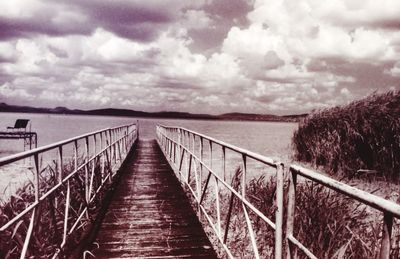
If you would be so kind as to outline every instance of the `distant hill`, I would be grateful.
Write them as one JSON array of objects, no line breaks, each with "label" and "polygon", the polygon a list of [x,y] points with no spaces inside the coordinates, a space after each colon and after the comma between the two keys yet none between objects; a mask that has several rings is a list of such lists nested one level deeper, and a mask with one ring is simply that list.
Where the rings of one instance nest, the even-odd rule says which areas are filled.
[{"label": "distant hill", "polygon": [[199,114],[194,114],[183,112],[172,112],[168,111],[154,112],[153,113],[149,112],[138,111],[127,109],[116,109],[112,108],[89,110],[82,110],[76,109],[72,110],[65,107],[47,108],[40,108],[24,106],[9,105],[5,103],[0,103],[0,112],[9,112],[32,113],[68,114],[83,115],[92,115],[115,116],[138,117],[163,118],[199,119],[224,120],[268,121],[299,121],[307,116],[307,114],[293,115],[288,115],[282,116],[267,114],[234,113],[228,113],[219,115]]},{"label": "distant hill", "polygon": [[218,116],[222,119],[229,120],[247,120],[266,121],[281,121],[282,119],[282,117],[280,116],[268,114],[260,114],[242,113],[228,113]]},{"label": "distant hill", "polygon": [[281,116],[269,114],[261,114],[241,113],[227,113],[217,116],[221,119],[228,120],[242,120],[263,121],[278,121],[293,122],[297,122],[301,120],[307,116],[308,114],[291,115],[287,115]]}]

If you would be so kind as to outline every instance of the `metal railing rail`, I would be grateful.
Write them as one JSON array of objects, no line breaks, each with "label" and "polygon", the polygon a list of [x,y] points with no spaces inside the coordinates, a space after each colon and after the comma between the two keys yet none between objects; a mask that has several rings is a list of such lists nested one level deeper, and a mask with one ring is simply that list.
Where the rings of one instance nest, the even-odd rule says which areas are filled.
[{"label": "metal railing rail", "polygon": [[[234,258],[230,249],[227,245],[227,239],[230,228],[229,225],[232,214],[233,198],[237,198],[241,203],[244,215],[252,249],[255,258],[260,258],[259,251],[257,246],[255,234],[249,214],[251,212],[271,227],[275,232],[275,258],[282,258],[282,238],[283,202],[283,164],[275,161],[272,159],[215,139],[199,133],[180,127],[168,127],[157,124],[157,140],[166,157],[169,161],[181,180],[190,191],[197,203],[199,210],[205,217],[225,251],[230,258]],[[276,200],[275,223],[267,217],[246,199],[246,171],[248,158],[253,159],[268,167],[274,168],[277,181],[276,192]],[[216,144],[222,151],[223,176],[225,175],[226,165],[226,150],[228,149],[241,155],[242,171],[241,183],[242,189],[238,191],[217,174],[212,164],[213,158],[213,148]],[[223,225],[221,217],[221,212],[219,192],[221,188],[220,183],[230,192],[230,201],[224,230],[222,229]],[[214,188],[216,212],[216,223],[209,214],[203,204],[204,199],[207,189]],[[204,162],[204,142],[208,142],[209,146],[209,165]],[[208,175],[204,186],[202,183],[202,174],[203,170]],[[190,186],[190,179],[192,172],[194,175],[195,187]],[[186,160],[186,172],[183,172],[183,161]],[[197,155],[195,151],[196,145],[196,140],[199,151]],[[215,182],[213,188],[210,182],[211,177]]]},{"label": "metal railing rail", "polygon": [[[4,166],[28,158],[33,158],[34,164],[34,177],[33,181],[34,197],[34,201],[28,206],[0,227],[0,235],[14,226],[16,230],[20,221],[25,217],[30,215],[29,223],[23,243],[20,255],[20,259],[26,257],[36,223],[40,220],[40,213],[39,206],[44,203],[50,198],[54,198],[54,194],[59,191],[66,193],[64,216],[63,217],[63,231],[61,241],[53,255],[54,259],[63,249],[67,242],[68,237],[75,231],[80,228],[79,223],[84,217],[88,215],[88,208],[107,182],[111,183],[116,173],[116,169],[122,162],[132,146],[138,138],[138,124],[128,124],[122,126],[107,128],[34,149],[5,157],[0,159],[0,166]],[[57,177],[57,184],[45,190],[41,189],[41,185],[45,179],[40,175],[43,169],[42,161],[39,158],[49,151],[56,151],[58,165],[56,169]],[[80,210],[77,213],[77,218],[71,223],[71,219],[72,202],[80,202],[71,200],[71,180],[78,175],[83,178],[84,186],[84,199],[79,206]],[[73,152],[72,161],[66,161],[70,156],[65,155],[66,145],[72,145]],[[66,162],[73,162],[72,172],[66,172],[63,170]],[[100,176],[95,174],[95,167],[100,168]],[[100,180],[96,187],[94,177],[100,177]],[[78,141],[83,141],[84,150],[82,151]],[[79,157],[80,151],[82,152],[83,157]]]},{"label": "metal railing rail", "polygon": [[[225,186],[232,194],[231,198],[234,196],[241,201],[255,257],[259,258],[255,241],[254,234],[248,214],[248,210],[251,211],[275,230],[275,258],[282,258],[282,252],[288,258],[296,258],[295,247],[309,258],[318,258],[293,235],[295,221],[296,197],[296,187],[299,176],[358,201],[383,213],[383,220],[382,237],[379,258],[389,258],[391,246],[393,221],[395,217],[400,219],[400,205],[393,202],[338,181],[312,170],[307,169],[297,165],[291,165],[288,170],[284,170],[284,164],[275,162],[269,158],[226,143],[196,132],[180,127],[170,127],[158,125],[157,130],[158,143],[183,184],[188,188],[196,200],[201,211],[217,236],[219,241],[229,257],[234,258],[226,243],[227,239],[228,227],[222,236],[219,201],[217,196],[215,200],[217,209],[217,222],[213,222],[202,203],[206,190],[209,186],[210,177],[215,178],[215,194],[219,189],[219,184]],[[265,216],[246,199],[244,185],[246,181],[246,158],[251,158],[276,169],[276,197],[277,207],[275,223]],[[212,143],[220,146],[223,151],[222,162],[225,170],[225,150],[229,149],[242,154],[243,174],[241,191],[237,191],[213,170],[212,160],[213,154]],[[196,171],[196,162],[201,169],[209,173],[206,182],[202,187],[201,179]],[[203,154],[204,142],[209,142],[210,150],[208,165]],[[284,178],[288,182],[287,204],[283,204]],[[190,173],[195,173],[195,188],[189,185]],[[232,202],[230,204],[226,227],[228,225],[232,210]],[[195,150],[195,139],[199,142],[198,146],[200,150],[197,156]],[[189,165],[184,173],[183,168],[184,157]],[[286,233],[282,241],[283,226],[285,226]],[[283,217],[284,208],[288,213]],[[290,176],[285,178],[284,174]]]},{"label": "metal railing rail", "polygon": [[293,257],[294,253],[294,249],[293,245],[299,249],[310,258],[318,258],[298,240],[293,235],[296,200],[296,191],[297,177],[300,176],[324,186],[329,189],[342,194],[380,211],[384,214],[383,225],[383,229],[380,252],[379,258],[389,258],[390,254],[392,226],[394,218],[400,218],[400,205],[385,199],[340,182],[316,172],[297,165],[292,165],[289,169],[289,185],[287,210],[286,229],[286,238],[288,246],[286,247],[287,255]]}]

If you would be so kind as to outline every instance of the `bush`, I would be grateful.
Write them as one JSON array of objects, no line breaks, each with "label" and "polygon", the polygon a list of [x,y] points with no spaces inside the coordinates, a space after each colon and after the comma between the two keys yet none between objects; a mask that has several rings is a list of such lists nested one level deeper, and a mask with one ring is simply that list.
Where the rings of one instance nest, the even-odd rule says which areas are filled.
[{"label": "bush", "polygon": [[295,151],[295,159],[312,163],[317,166],[324,166],[331,174],[340,172],[352,177],[358,169],[365,169],[377,171],[387,179],[399,179],[400,165],[400,115],[400,93],[391,91],[384,94],[374,94],[364,99],[353,102],[345,106],[326,109],[312,113],[301,123],[292,140]]}]

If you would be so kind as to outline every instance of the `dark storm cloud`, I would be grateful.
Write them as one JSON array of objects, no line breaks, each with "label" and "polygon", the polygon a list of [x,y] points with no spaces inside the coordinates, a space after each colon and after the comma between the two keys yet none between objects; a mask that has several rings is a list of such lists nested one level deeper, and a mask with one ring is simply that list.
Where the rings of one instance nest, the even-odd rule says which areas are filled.
[{"label": "dark storm cloud", "polygon": [[0,64],[3,63],[12,63],[16,61],[16,58],[14,57],[4,57],[0,55]]},{"label": "dark storm cloud", "polygon": [[371,25],[376,28],[380,28],[392,30],[400,30],[400,19],[390,19],[382,21],[381,21],[374,24]]},{"label": "dark storm cloud", "polygon": [[8,40],[14,38],[21,38],[28,37],[40,34],[48,35],[53,36],[58,36],[74,34],[90,34],[93,29],[86,25],[68,24],[64,24],[61,26],[50,21],[48,17],[39,16],[32,18],[27,19],[21,18],[8,18],[0,17],[0,41]]},{"label": "dark storm cloud", "polygon": [[[159,8],[155,5],[149,5],[139,1],[60,1],[56,2],[52,1],[47,1],[49,8],[45,10],[41,10],[37,13],[29,17],[16,17],[10,18],[0,17],[0,40],[5,40],[13,38],[28,37],[40,34],[54,36],[71,35],[75,34],[82,35],[89,35],[97,28],[103,28],[121,37],[137,41],[146,42],[154,40],[163,29],[170,23],[177,19],[177,14],[170,10],[163,8]],[[67,11],[71,11],[83,19],[65,19],[61,22],[57,21],[57,16],[62,14]]]},{"label": "dark storm cloud", "polygon": [[156,6],[147,7],[139,2],[121,1],[74,1],[75,5],[83,9],[86,14],[90,17],[92,24],[100,26],[114,33],[119,36],[130,39],[140,41],[150,41],[156,38],[159,32],[163,29],[162,25],[172,22],[175,18],[172,13],[169,13],[165,10],[156,8]]},{"label": "dark storm cloud", "polygon": [[204,6],[204,10],[209,13],[217,16],[223,19],[228,19],[233,20],[235,19],[239,21],[243,21],[247,13],[252,10],[252,1],[244,0],[213,0],[208,4]]}]

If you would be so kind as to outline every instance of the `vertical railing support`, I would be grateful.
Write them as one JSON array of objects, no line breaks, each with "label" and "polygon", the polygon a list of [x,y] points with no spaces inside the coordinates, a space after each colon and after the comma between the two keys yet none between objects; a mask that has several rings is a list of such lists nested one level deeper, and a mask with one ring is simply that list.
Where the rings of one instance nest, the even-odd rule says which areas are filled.
[{"label": "vertical railing support", "polygon": [[276,200],[277,208],[275,214],[275,224],[276,228],[275,233],[275,258],[277,259],[281,259],[282,257],[282,247],[283,225],[283,200],[284,178],[284,165],[281,163],[277,163],[276,166]]},{"label": "vertical railing support", "polygon": [[[114,155],[118,151],[120,162],[125,154],[124,149],[128,143],[132,144],[136,137],[136,131],[126,132],[132,124],[128,126],[123,126],[99,130],[32,150],[0,159],[0,167],[28,159],[33,162],[33,177],[28,177],[32,184],[33,200],[26,204],[25,208],[21,208],[18,213],[3,221],[0,227],[0,233],[10,233],[10,242],[16,242],[16,247],[9,251],[5,251],[9,256],[23,258],[40,257],[65,258],[64,249],[69,250],[69,237],[75,231],[82,228],[82,218],[85,213],[89,214],[88,203],[92,202],[101,189],[109,187],[105,183],[104,175],[106,159],[111,159],[107,153],[114,147]],[[59,237],[52,240],[46,240],[52,242],[44,244],[34,236],[43,234],[42,231],[47,229],[47,223],[59,226],[60,231],[55,230]],[[86,197],[78,197],[74,194],[81,191],[74,189],[72,183],[78,180],[85,189],[81,195]],[[96,165],[100,165],[101,171],[101,181],[95,180],[95,173]],[[49,209],[48,213],[53,218],[48,222],[43,220],[43,213],[45,209]],[[50,244],[53,250],[40,251],[36,250],[38,245],[42,247]],[[66,158],[72,164],[71,168],[67,172],[63,171]],[[55,162],[54,173],[54,179],[47,174],[47,170],[53,170],[52,163]],[[112,137],[116,141],[112,146]],[[102,142],[109,136],[109,141]],[[115,151],[116,142],[119,149]],[[33,140],[30,139],[30,146]]]},{"label": "vertical railing support", "polygon": [[35,201],[37,201],[39,200],[40,190],[40,166],[39,155],[37,154],[35,154],[34,157],[35,170],[34,179],[35,197]]},{"label": "vertical railing support", "polygon": [[59,146],[58,151],[58,155],[59,155],[58,157],[59,165],[58,169],[59,168],[58,172],[57,181],[60,183],[62,181],[63,175],[63,151],[62,146]]},{"label": "vertical railing support", "polygon": [[384,213],[384,217],[382,235],[380,254],[379,258],[382,259],[386,259],[390,258],[391,238],[393,222],[393,215],[392,215],[388,213]]},{"label": "vertical railing support", "polygon": [[295,257],[295,252],[293,247],[289,239],[293,234],[294,226],[295,215],[296,195],[297,174],[290,167],[289,172],[289,176],[290,178],[288,196],[287,212],[286,227],[286,258],[290,258],[294,259]]}]

